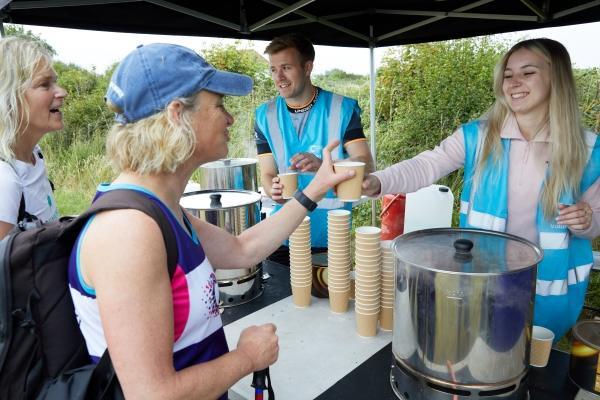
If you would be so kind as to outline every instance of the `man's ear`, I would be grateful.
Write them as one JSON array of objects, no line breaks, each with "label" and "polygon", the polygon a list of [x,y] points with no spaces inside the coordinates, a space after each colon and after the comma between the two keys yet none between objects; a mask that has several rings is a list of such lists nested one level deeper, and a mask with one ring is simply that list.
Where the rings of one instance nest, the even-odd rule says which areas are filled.
[{"label": "man's ear", "polygon": [[313,69],[313,61],[309,60],[305,62],[304,67],[305,75],[309,78],[311,74]]},{"label": "man's ear", "polygon": [[168,116],[171,121],[179,122],[181,120],[181,116],[183,112],[184,106],[180,101],[176,100],[174,100],[169,103],[167,107],[167,112]]}]

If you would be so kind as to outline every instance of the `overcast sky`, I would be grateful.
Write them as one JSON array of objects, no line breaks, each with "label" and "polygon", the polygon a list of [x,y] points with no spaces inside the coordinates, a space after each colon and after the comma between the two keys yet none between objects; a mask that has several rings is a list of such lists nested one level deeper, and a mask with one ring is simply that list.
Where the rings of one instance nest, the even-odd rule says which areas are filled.
[{"label": "overcast sky", "polygon": [[[108,67],[121,59],[139,44],[158,42],[178,43],[199,51],[217,42],[232,44],[233,40],[195,37],[148,35],[78,30],[33,26],[24,26],[45,40],[58,52],[56,59],[66,62],[71,62],[89,69],[93,67],[101,74]],[[597,41],[600,36],[600,23],[595,23],[526,31],[494,36],[500,38],[506,38],[515,42],[522,38],[546,37],[558,40],[566,46],[576,67],[583,68],[600,67],[600,51],[591,43]],[[316,46],[315,73],[319,74],[335,68],[341,69],[352,73],[369,74],[369,49],[363,49],[322,46]],[[267,42],[259,41],[245,42],[262,54]],[[376,67],[378,66],[386,48],[377,48],[375,52]]]}]

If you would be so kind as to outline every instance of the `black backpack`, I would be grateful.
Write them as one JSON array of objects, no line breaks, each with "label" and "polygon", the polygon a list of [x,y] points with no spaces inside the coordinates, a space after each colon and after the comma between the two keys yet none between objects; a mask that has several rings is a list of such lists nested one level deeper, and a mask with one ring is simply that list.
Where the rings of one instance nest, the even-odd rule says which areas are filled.
[{"label": "black backpack", "polygon": [[139,191],[119,189],[107,192],[96,200],[86,212],[76,218],[66,218],[35,229],[10,234],[0,242],[0,400],[37,399],[119,399],[123,396],[107,350],[97,365],[91,364],[83,336],[78,326],[68,284],[68,263],[76,238],[90,216],[101,211],[120,209],[137,209],[152,217],[161,228],[167,251],[169,275],[173,276],[177,258],[176,240],[170,224],[160,207]]}]

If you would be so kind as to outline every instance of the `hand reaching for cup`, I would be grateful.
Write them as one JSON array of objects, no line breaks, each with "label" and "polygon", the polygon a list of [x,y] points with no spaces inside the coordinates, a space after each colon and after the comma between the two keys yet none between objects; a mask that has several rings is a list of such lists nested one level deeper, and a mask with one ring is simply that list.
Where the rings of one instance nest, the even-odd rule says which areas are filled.
[{"label": "hand reaching for cup", "polygon": [[589,204],[585,202],[580,202],[573,205],[567,206],[569,205],[559,204],[559,212],[556,221],[559,224],[565,225],[574,230],[586,230],[591,226],[593,219],[593,211]]},{"label": "hand reaching for cup", "polygon": [[272,178],[271,192],[271,196],[272,200],[276,202],[282,204],[286,202],[283,198],[283,185],[280,181],[280,177],[276,176]]},{"label": "hand reaching for cup", "polygon": [[364,179],[362,183],[362,191],[364,195],[371,197],[376,197],[380,195],[381,191],[381,183],[375,175],[369,174]]},{"label": "hand reaching for cup", "polygon": [[328,144],[323,151],[323,159],[321,165],[310,184],[304,191],[307,196],[314,201],[319,201],[325,194],[328,190],[333,188],[340,183],[351,178],[356,174],[352,170],[336,173],[333,168],[333,164],[331,156],[331,152],[340,142],[336,140]]},{"label": "hand reaching for cup", "polygon": [[316,172],[320,167],[323,161],[317,157],[313,154],[308,152],[301,152],[295,154],[290,160],[290,169],[295,170],[302,172]]}]

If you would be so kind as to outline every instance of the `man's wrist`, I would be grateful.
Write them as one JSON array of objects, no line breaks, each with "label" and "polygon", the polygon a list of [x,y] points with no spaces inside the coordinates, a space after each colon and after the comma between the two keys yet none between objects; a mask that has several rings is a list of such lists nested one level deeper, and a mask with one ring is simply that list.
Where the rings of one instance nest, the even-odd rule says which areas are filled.
[{"label": "man's wrist", "polygon": [[317,203],[307,196],[303,191],[299,190],[297,190],[294,195],[294,198],[303,206],[309,211],[312,211],[317,208]]}]

